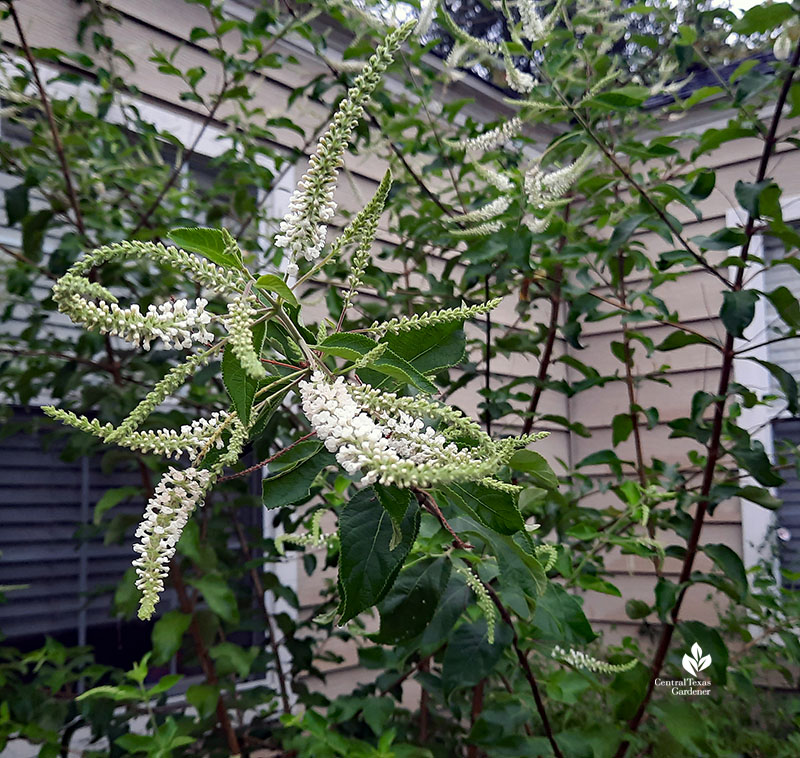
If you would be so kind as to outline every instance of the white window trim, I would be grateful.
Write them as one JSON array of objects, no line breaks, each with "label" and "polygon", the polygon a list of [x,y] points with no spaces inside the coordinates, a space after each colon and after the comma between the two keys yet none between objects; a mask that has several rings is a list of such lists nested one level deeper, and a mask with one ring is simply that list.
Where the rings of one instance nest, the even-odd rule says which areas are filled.
[{"label": "white window trim", "polygon": [[[780,567],[776,555],[775,531],[776,519],[775,512],[741,498],[742,542],[743,563],[747,569],[761,563],[770,564],[777,583],[780,579]],[[774,436],[771,422],[776,417],[775,409],[761,405],[751,408],[742,408],[739,424],[750,434],[752,439],[760,441],[770,459],[774,461]],[[734,375],[737,382],[761,394],[771,391],[773,386],[771,374],[765,367],[751,360],[734,359]],[[753,321],[745,330],[743,339],[735,339],[734,346],[736,350],[746,348],[748,342],[763,340],[768,331],[766,304],[763,298],[758,298]],[[764,270],[762,264],[750,261],[745,272],[745,278],[751,288],[764,291]],[[800,195],[780,200],[784,220],[788,222],[800,220]],[[726,214],[726,223],[728,227],[744,226],[748,214],[741,208],[730,208]],[[757,233],[751,240],[750,255],[762,259],[764,250],[763,236]],[[763,345],[747,352],[748,357],[768,361],[768,347]],[[741,485],[759,485],[751,476],[742,475]],[[772,495],[776,495],[776,488],[769,488]]]}]

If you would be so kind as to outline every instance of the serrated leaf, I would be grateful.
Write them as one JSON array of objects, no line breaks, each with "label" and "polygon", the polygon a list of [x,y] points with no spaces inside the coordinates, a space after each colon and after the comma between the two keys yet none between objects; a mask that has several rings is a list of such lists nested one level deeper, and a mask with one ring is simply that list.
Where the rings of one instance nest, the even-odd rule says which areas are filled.
[{"label": "serrated leaf", "polygon": [[387,335],[382,341],[388,343],[390,350],[396,355],[409,363],[422,374],[429,374],[444,368],[453,367],[462,361],[466,347],[466,339],[463,330],[463,322],[448,322],[450,323],[428,326],[414,331]]},{"label": "serrated leaf", "polygon": [[538,599],[533,619],[533,622],[542,638],[557,641],[562,645],[585,645],[594,640],[597,636],[592,630],[591,626],[582,609],[581,602],[575,597],[558,585],[550,583],[545,593]]},{"label": "serrated leaf", "polygon": [[760,209],[760,198],[763,191],[773,183],[769,178],[757,183],[752,183],[744,182],[740,180],[736,182],[734,190],[735,196],[740,205],[744,208],[751,217],[755,219],[759,218],[761,214]]},{"label": "serrated leaf", "polygon": [[27,185],[23,183],[11,188],[5,190],[5,205],[7,217],[7,226],[13,226],[26,217],[29,211],[29,189]]},{"label": "serrated leaf", "polygon": [[317,442],[309,441],[308,444],[301,443],[286,454],[277,459],[276,463],[283,467],[276,473],[264,479],[262,483],[262,504],[269,509],[291,505],[308,497],[314,480],[321,471],[328,466],[336,465],[336,458]]},{"label": "serrated leaf", "polygon": [[423,631],[435,614],[440,599],[449,580],[451,567],[450,562],[443,558],[427,558],[417,562],[401,571],[392,589],[380,604],[380,632],[372,639],[383,644],[395,644],[415,637]]},{"label": "serrated leaf", "polygon": [[343,624],[380,601],[390,590],[416,538],[420,517],[418,505],[412,495],[408,492],[406,513],[400,525],[402,536],[401,542],[391,549],[393,531],[391,518],[380,502],[372,487],[360,490],[347,504],[342,511],[339,520],[340,559],[339,564],[339,586],[341,595],[339,607],[339,623]]},{"label": "serrated leaf", "polygon": [[240,259],[227,251],[233,239],[223,230],[214,228],[192,227],[183,227],[171,230],[168,235],[178,246],[190,252],[199,253],[214,263],[224,268],[237,269],[241,267]]},{"label": "serrated leaf", "polygon": [[693,334],[676,330],[665,338],[662,342],[655,346],[654,350],[663,351],[669,351],[682,348],[689,345],[696,344],[706,344],[713,345],[714,343],[709,339],[697,334]]},{"label": "serrated leaf", "polygon": [[732,28],[734,32],[744,35],[767,32],[775,28],[785,21],[793,17],[795,13],[790,3],[778,2],[776,3],[766,3],[754,6],[748,9],[739,20],[735,22]]},{"label": "serrated leaf", "polygon": [[521,513],[512,495],[477,483],[471,483],[467,485],[459,483],[452,483],[445,489],[455,505],[492,529],[504,535],[512,535],[524,529],[525,523]]},{"label": "serrated leaf", "polygon": [[293,305],[299,305],[294,293],[282,278],[273,274],[265,274],[260,276],[256,281],[256,286],[267,291],[272,292],[277,294],[286,301]]},{"label": "serrated leaf", "polygon": [[457,628],[448,642],[442,665],[442,686],[446,694],[458,688],[472,687],[489,675],[501,658],[505,649],[511,643],[511,632],[505,623],[497,623],[494,644],[489,644],[487,622],[483,619],[470,623],[464,623]]},{"label": "serrated leaf", "polygon": [[556,476],[546,459],[540,454],[534,451],[526,450],[518,450],[512,457],[509,462],[509,466],[513,469],[528,474],[537,484],[548,489],[558,489],[559,484]]},{"label": "serrated leaf", "polygon": [[[389,347],[385,352],[369,365],[369,369],[393,378],[403,383],[412,385],[425,392],[432,393],[438,388],[409,362],[395,354]],[[380,344],[364,335],[349,333],[332,334],[318,345],[311,346],[327,354],[344,358],[350,361],[357,361]]]}]

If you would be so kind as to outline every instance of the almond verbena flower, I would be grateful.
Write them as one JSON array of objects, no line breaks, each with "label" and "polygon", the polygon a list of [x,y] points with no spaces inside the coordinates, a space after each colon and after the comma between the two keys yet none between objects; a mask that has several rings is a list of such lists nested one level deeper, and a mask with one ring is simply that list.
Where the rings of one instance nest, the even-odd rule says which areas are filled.
[{"label": "almond verbena flower", "polygon": [[133,562],[137,576],[135,586],[142,594],[138,617],[145,620],[151,617],[160,594],[164,588],[164,581],[169,571],[169,564],[183,529],[196,506],[202,503],[205,494],[213,479],[210,471],[191,468],[181,471],[171,467],[159,483],[147,505],[143,520],[134,535],[141,541],[132,548],[139,555]]},{"label": "almond verbena flower", "polygon": [[[402,487],[420,486],[424,487],[456,481],[478,480],[494,472],[498,467],[499,453],[489,454],[482,448],[460,448],[444,435],[402,409],[371,402],[371,387],[356,388],[347,384],[342,376],[331,382],[320,372],[315,372],[310,381],[299,383],[303,410],[317,434],[345,471],[351,475],[362,473],[361,484],[367,485],[375,482]],[[384,393],[384,401],[390,404],[389,394]]]}]

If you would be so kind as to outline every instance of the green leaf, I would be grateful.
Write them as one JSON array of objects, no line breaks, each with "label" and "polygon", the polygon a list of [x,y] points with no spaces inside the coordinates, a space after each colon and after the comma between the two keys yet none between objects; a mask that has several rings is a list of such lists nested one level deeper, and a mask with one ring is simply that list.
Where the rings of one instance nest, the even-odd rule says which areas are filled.
[{"label": "green leaf", "polygon": [[177,245],[185,250],[201,254],[214,263],[225,268],[233,268],[237,269],[241,267],[241,259],[230,251],[231,246],[234,242],[232,237],[226,230],[211,228],[191,227],[193,228],[177,228],[170,231],[168,235]]},{"label": "green leaf", "polygon": [[715,172],[709,169],[702,169],[697,175],[687,191],[691,196],[697,199],[706,199],[711,193],[715,186],[716,176]]},{"label": "green leaf", "polygon": [[745,569],[741,559],[728,545],[720,544],[709,544],[702,546],[704,551],[721,570],[726,577],[735,585],[739,592],[741,598],[747,594],[748,588],[748,583]]},{"label": "green leaf", "polygon": [[724,291],[723,296],[723,304],[720,311],[720,317],[727,331],[735,337],[742,338],[746,327],[752,322],[755,314],[755,308],[759,295],[755,290],[743,289],[736,291]]},{"label": "green leaf", "polygon": [[549,583],[546,592],[539,598],[533,618],[533,622],[539,633],[539,638],[557,641],[562,645],[584,645],[593,641],[597,636],[592,630],[591,626],[584,613],[579,599],[570,594],[559,585]]},{"label": "green leaf", "polygon": [[88,690],[77,696],[74,700],[79,701],[97,697],[104,698],[109,698],[116,701],[121,701],[140,700],[143,696],[139,689],[129,685],[121,685],[117,686],[103,685]]},{"label": "green leaf", "polygon": [[54,215],[52,211],[47,209],[43,209],[29,214],[22,220],[22,251],[25,256],[34,261],[40,260],[42,253],[42,245],[46,231]]},{"label": "green leaf", "polygon": [[507,625],[501,622],[497,624],[494,643],[489,645],[487,623],[483,618],[474,622],[461,624],[454,632],[446,648],[442,665],[442,687],[447,694],[458,688],[472,687],[489,675],[500,660],[506,647],[511,643],[511,633]]},{"label": "green leaf", "polygon": [[511,535],[524,529],[525,523],[521,513],[512,495],[477,483],[466,484],[454,483],[445,488],[454,504],[490,528],[504,535]]},{"label": "green leaf", "polygon": [[258,647],[254,646],[246,648],[226,640],[209,649],[209,654],[220,666],[219,674],[223,676],[230,672],[235,672],[243,679],[247,677],[259,652]]},{"label": "green leaf", "polygon": [[577,671],[566,669],[558,669],[546,681],[546,691],[548,696],[554,700],[569,705],[576,705],[580,700],[580,696],[591,686],[591,682],[588,678]]},{"label": "green leaf", "polygon": [[783,500],[774,496],[765,488],[751,485],[738,488],[735,494],[747,500],[755,503],[771,510],[776,510],[782,506]]},{"label": "green leaf", "polygon": [[594,575],[583,573],[578,576],[578,584],[582,589],[595,591],[601,593],[621,597],[621,592],[617,587],[609,582]]},{"label": "green leaf", "polygon": [[656,585],[655,594],[656,601],[655,607],[659,617],[662,621],[666,621],[677,599],[679,586],[667,579],[660,577]]},{"label": "green leaf", "polygon": [[605,92],[600,93],[592,97],[591,101],[595,103],[614,108],[630,108],[637,107],[646,101],[649,96],[649,89],[643,86],[631,85]]},{"label": "green leaf", "polygon": [[738,464],[754,477],[759,484],[769,487],[783,485],[784,480],[773,467],[769,458],[760,442],[751,442],[751,448],[734,448],[732,452]]},{"label": "green leaf", "polygon": [[772,180],[767,179],[757,183],[748,183],[740,180],[736,182],[734,191],[736,199],[752,218],[756,219],[760,217],[759,202],[762,192],[772,184]]},{"label": "green leaf", "polygon": [[682,655],[690,652],[691,646],[695,643],[699,644],[705,654],[711,656],[712,662],[710,667],[703,672],[700,676],[707,676],[715,684],[721,686],[725,685],[727,681],[727,672],[729,656],[727,648],[722,638],[716,629],[711,628],[698,621],[687,621],[679,624],[680,631],[685,643],[685,647],[677,651]]},{"label": "green leaf", "polygon": [[559,484],[556,476],[546,459],[540,453],[525,449],[519,450],[513,455],[508,464],[512,469],[528,474],[536,484],[551,490],[558,489]]},{"label": "green leaf", "polygon": [[443,558],[427,558],[417,562],[401,571],[392,589],[386,596],[379,607],[380,615],[380,632],[372,639],[383,644],[396,644],[420,635],[432,618],[450,577],[451,563]]},{"label": "green leaf", "polygon": [[207,574],[203,576],[191,578],[187,581],[197,588],[202,594],[212,611],[223,620],[234,624],[239,622],[239,613],[236,598],[232,589],[219,574]]},{"label": "green leaf", "polygon": [[343,509],[339,519],[340,558],[339,565],[339,585],[341,596],[338,612],[340,616],[339,623],[343,624],[380,601],[390,590],[416,538],[420,517],[418,506],[411,493],[407,493],[407,509],[400,526],[402,537],[401,541],[392,549],[393,530],[391,517],[381,503],[373,488],[365,488],[356,493]]},{"label": "green leaf", "polygon": [[101,523],[103,515],[109,510],[125,500],[140,493],[141,488],[133,486],[126,486],[107,490],[96,504],[93,516],[93,524],[98,525]]},{"label": "green leaf", "polygon": [[614,230],[608,244],[607,248],[609,252],[616,252],[625,244],[637,228],[646,220],[650,218],[650,214],[641,213],[637,213],[629,216],[615,226]]},{"label": "green leaf", "polygon": [[422,328],[413,331],[387,335],[382,341],[388,343],[390,350],[396,355],[408,362],[421,373],[428,374],[456,365],[462,361],[466,347],[466,339],[462,327],[464,323],[456,321]]},{"label": "green leaf", "polygon": [[714,344],[711,340],[700,335],[694,334],[676,330],[666,337],[662,342],[655,346],[655,350],[662,351],[669,351],[682,348],[689,345],[696,344]]},{"label": "green leaf", "polygon": [[777,3],[765,3],[754,6],[746,11],[740,20],[733,24],[732,31],[744,35],[767,32],[778,27],[782,23],[796,15],[790,3],[779,2]]},{"label": "green leaf", "polygon": [[289,453],[276,460],[276,464],[283,460],[285,467],[272,476],[265,478],[262,483],[262,502],[265,507],[271,509],[293,504],[308,497],[313,483],[319,473],[328,466],[336,465],[336,458],[315,441],[301,447],[295,454],[305,456],[300,460],[286,459]]},{"label": "green leaf", "polygon": [[294,293],[284,280],[278,276],[273,274],[265,274],[260,276],[256,281],[256,286],[267,291],[276,293],[282,298],[291,304],[297,306],[298,302]]},{"label": "green leaf", "polygon": [[782,320],[789,326],[793,328],[800,328],[800,305],[796,296],[786,286],[779,286],[774,290],[765,294],[775,308]]},{"label": "green leaf", "polygon": [[641,600],[632,598],[627,601],[625,607],[626,615],[633,620],[638,620],[647,617],[651,612],[650,606],[645,602]]},{"label": "green leaf", "polygon": [[186,692],[186,701],[196,709],[200,718],[205,718],[214,713],[219,699],[219,691],[217,687],[206,684],[194,684],[189,687]]},{"label": "green leaf", "polygon": [[[397,355],[389,348],[379,357],[369,365],[369,369],[391,377],[403,383],[412,385],[425,392],[432,393],[436,391],[437,387],[419,371],[407,361]],[[311,346],[326,353],[354,361],[364,356],[371,350],[377,347],[379,343],[363,335],[350,333],[331,334],[321,344]]]},{"label": "green leaf", "polygon": [[612,421],[612,445],[616,446],[620,443],[628,439],[633,430],[633,420],[630,413],[623,413],[615,415]]},{"label": "green leaf", "polygon": [[169,674],[160,678],[157,684],[147,690],[147,697],[153,697],[168,691],[184,678],[182,674]]},{"label": "green leaf", "polygon": [[[222,378],[229,396],[240,419],[245,426],[249,425],[251,411],[255,394],[259,387],[271,381],[275,381],[277,377],[269,379],[263,383],[249,375],[242,366],[238,358],[234,353],[231,344],[225,346],[222,362]],[[255,325],[252,330],[253,336],[253,344],[257,355],[261,353],[266,327],[265,321]]]},{"label": "green leaf", "polygon": [[29,188],[24,182],[12,188],[5,190],[5,203],[7,218],[7,226],[12,227],[27,216],[29,211]]},{"label": "green leaf", "polygon": [[179,650],[183,637],[191,622],[191,616],[178,610],[173,610],[166,613],[157,620],[152,629],[152,640],[154,661],[159,664],[167,663]]},{"label": "green leaf", "polygon": [[798,385],[794,376],[783,368],[777,364],[753,358],[752,360],[767,368],[779,384],[786,400],[788,410],[794,417],[800,413],[800,408],[798,402]]}]

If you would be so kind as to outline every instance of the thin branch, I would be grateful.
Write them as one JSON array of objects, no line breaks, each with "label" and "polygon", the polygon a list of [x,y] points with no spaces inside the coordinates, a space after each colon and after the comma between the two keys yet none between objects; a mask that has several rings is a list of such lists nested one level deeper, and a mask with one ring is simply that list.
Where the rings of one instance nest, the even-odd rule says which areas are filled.
[{"label": "thin branch", "polygon": [[222,482],[242,477],[260,469],[272,462],[289,451],[300,443],[308,439],[317,433],[312,431],[298,439],[289,445],[262,461],[239,472],[221,477],[216,481]]},{"label": "thin branch", "polygon": [[542,699],[536,680],[526,655],[520,646],[520,641],[512,619],[508,611],[491,585],[483,581],[474,566],[470,565],[469,569],[485,588],[490,596],[501,617],[512,632],[512,646],[531,690],[539,716],[542,722],[545,733],[552,748],[555,758],[565,758],[557,742]]},{"label": "thin branch", "polygon": [[43,83],[40,78],[37,64],[22,27],[13,1],[9,1],[8,5],[10,14],[25,56],[31,68],[31,72],[39,94],[51,134],[65,184],[67,195],[75,217],[75,223],[82,237],[86,238],[86,231],[76,191],[59,132],[48,96]]},{"label": "thin branch", "polygon": [[647,191],[635,178],[630,171],[621,164],[614,153],[604,142],[574,105],[567,98],[550,78],[540,69],[541,76],[552,88],[554,92],[564,106],[578,122],[584,131],[603,153],[608,160],[622,175],[627,182],[655,212],[675,236],[683,247],[697,262],[701,267],[724,283],[726,287],[730,287],[731,283],[711,265],[685,239],[669,215],[652,199]]},{"label": "thin branch", "polygon": [[438,505],[430,494],[423,490],[413,487],[412,491],[421,507],[427,512],[437,518],[441,525],[448,533],[451,537],[454,545],[456,548],[465,550],[472,549],[472,545],[462,540],[449,524]]},{"label": "thin branch", "polygon": [[[675,629],[698,549],[700,536],[709,504],[709,494],[712,488],[717,463],[722,453],[721,439],[728,391],[731,380],[735,355],[733,335],[729,333],[724,346],[720,377],[707,456],[697,508],[678,582],[681,587],[670,615],[670,620],[665,622],[657,647],[652,666],[650,680],[644,697],[628,725],[630,734],[635,734],[642,722],[655,688],[655,682],[664,664]],[[779,93],[769,130],[766,136],[756,176],[756,183],[764,180],[776,142],[777,132],[785,105],[800,58],[800,42],[798,42]],[[751,242],[754,236],[756,220],[749,214],[744,231],[745,240],[740,252],[740,262],[733,288],[734,292],[742,289]],[[615,758],[624,758],[630,744],[629,739],[624,739],[615,754]]]}]

